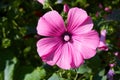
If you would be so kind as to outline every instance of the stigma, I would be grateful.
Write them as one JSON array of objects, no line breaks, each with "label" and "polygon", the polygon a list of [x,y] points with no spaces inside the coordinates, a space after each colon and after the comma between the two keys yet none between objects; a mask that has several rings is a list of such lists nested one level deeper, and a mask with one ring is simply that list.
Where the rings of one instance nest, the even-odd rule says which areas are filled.
[{"label": "stigma", "polygon": [[65,36],[64,34],[64,41],[69,41],[70,40],[70,36],[66,34]]}]

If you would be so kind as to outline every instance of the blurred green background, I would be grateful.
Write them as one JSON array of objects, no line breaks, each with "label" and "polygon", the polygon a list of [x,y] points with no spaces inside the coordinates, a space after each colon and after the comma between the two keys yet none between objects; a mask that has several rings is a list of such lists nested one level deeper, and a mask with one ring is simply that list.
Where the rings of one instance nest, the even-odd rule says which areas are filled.
[{"label": "blurred green background", "polygon": [[[1,0],[0,3],[0,80],[107,80],[107,74],[110,68],[109,65],[110,63],[114,63],[117,65],[111,68],[115,70],[114,80],[119,80],[120,78],[120,62],[119,57],[117,57],[112,53],[116,52],[120,52],[120,0],[92,0],[94,1],[86,0],[63,0],[63,2],[59,4],[55,2],[58,0],[50,0],[49,3],[53,8],[55,10],[62,14],[63,12],[63,6],[66,2],[70,7],[74,7],[76,6],[85,9],[87,12],[92,18],[94,23],[94,27],[99,33],[101,29],[107,29],[107,42],[109,47],[109,51],[98,51],[97,55],[91,59],[90,60],[86,60],[86,63],[79,68],[74,70],[63,70],[55,66],[52,67],[44,63],[43,63],[36,50],[36,43],[41,37],[37,35],[36,31],[36,27],[39,17],[40,17],[48,11],[50,11],[50,9],[45,4],[44,6],[35,0]],[[105,11],[106,6],[110,10],[106,11]]]}]

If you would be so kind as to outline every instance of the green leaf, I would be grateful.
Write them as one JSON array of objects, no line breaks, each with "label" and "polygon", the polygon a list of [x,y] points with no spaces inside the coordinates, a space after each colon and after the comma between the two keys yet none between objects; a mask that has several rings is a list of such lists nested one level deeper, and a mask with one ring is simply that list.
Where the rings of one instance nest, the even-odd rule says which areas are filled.
[{"label": "green leaf", "polygon": [[4,72],[0,72],[0,80],[4,80]]},{"label": "green leaf", "polygon": [[94,75],[93,80],[107,80],[107,76],[105,74],[105,69],[104,69],[100,70],[100,72],[98,74]]},{"label": "green leaf", "polygon": [[55,73],[47,80],[69,80],[64,78],[63,78],[58,75]]},{"label": "green leaf", "polygon": [[104,76],[105,74],[105,69],[101,70],[98,74],[100,76]]},{"label": "green leaf", "polygon": [[83,74],[87,72],[87,73],[91,73],[91,69],[86,65],[84,65],[86,64],[82,65],[78,68],[77,72],[81,74]]},{"label": "green leaf", "polygon": [[11,44],[11,40],[7,38],[3,38],[2,41],[2,47],[5,48],[9,47]]},{"label": "green leaf", "polygon": [[101,80],[107,80],[107,76],[103,76]]},{"label": "green leaf", "polygon": [[59,80],[59,76],[58,75],[54,73],[48,80]]},{"label": "green leaf", "polygon": [[6,66],[4,72],[4,80],[13,80],[14,69],[17,62],[17,60],[18,59],[14,58],[11,60],[6,60]]},{"label": "green leaf", "polygon": [[100,57],[97,55],[92,58],[88,60],[90,61],[87,62],[87,66],[88,65],[91,70],[92,68],[92,72],[97,73],[98,73],[101,68],[102,70],[102,66]]},{"label": "green leaf", "polygon": [[28,74],[26,74],[24,80],[39,80],[43,79],[46,75],[46,73],[44,69],[39,67],[37,67],[34,71]]}]

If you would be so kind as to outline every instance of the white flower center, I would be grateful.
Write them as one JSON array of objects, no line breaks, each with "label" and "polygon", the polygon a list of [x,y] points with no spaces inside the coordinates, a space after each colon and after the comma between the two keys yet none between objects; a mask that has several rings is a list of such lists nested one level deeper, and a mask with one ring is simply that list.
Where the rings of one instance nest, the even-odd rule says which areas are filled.
[{"label": "white flower center", "polygon": [[65,41],[69,41],[70,40],[70,36],[68,35],[64,35],[64,39]]}]

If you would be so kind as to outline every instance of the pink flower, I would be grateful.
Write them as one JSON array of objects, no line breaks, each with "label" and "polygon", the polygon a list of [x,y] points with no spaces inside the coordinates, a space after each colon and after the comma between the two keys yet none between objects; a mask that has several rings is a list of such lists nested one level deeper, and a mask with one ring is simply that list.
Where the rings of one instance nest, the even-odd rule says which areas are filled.
[{"label": "pink flower", "polygon": [[50,65],[56,65],[60,67],[61,68],[65,69],[76,68],[83,64],[84,60],[84,59],[88,59],[92,57],[96,54],[96,49],[99,43],[99,39],[98,34],[95,30],[92,30],[93,26],[93,23],[91,19],[84,10],[76,7],[77,8],[71,8],[68,13],[67,23],[66,27],[62,18],[57,11],[50,11],[48,12],[39,19],[37,27],[37,33],[46,37],[41,39],[37,42],[37,51],[39,55],[42,59],[45,62]]},{"label": "pink flower", "polygon": [[69,6],[66,4],[64,4],[64,12],[67,13],[68,13],[69,9]]},{"label": "pink flower", "polygon": [[119,52],[115,52],[114,54],[119,60],[120,58],[120,53]]},{"label": "pink flower", "polygon": [[43,5],[45,1],[46,0],[36,0]]},{"label": "pink flower", "polygon": [[107,12],[111,12],[111,9],[109,7],[105,7],[104,11],[105,10]]},{"label": "pink flower", "polygon": [[102,9],[103,7],[103,6],[100,2],[99,4],[99,8]]},{"label": "pink flower", "polygon": [[108,46],[106,44],[106,30],[101,30],[101,31],[100,44],[99,43],[98,49],[101,50],[107,51],[108,50]]},{"label": "pink flower", "polygon": [[97,11],[95,15],[97,18],[100,14],[100,12]]},{"label": "pink flower", "polygon": [[117,64],[114,63],[112,63],[108,65],[111,67],[111,68],[115,66]]}]

